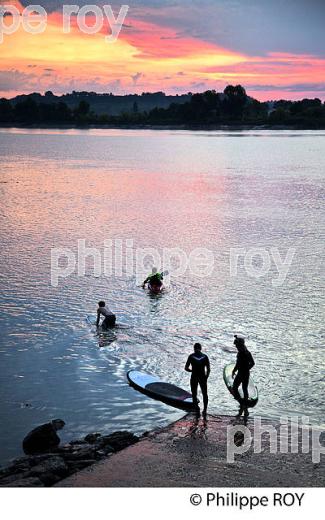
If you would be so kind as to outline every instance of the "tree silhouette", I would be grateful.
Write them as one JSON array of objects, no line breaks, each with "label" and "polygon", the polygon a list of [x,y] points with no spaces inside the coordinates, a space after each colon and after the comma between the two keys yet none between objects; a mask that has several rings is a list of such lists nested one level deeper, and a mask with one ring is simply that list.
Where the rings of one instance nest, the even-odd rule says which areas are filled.
[{"label": "tree silhouette", "polygon": [[[294,102],[286,100],[281,100],[270,103],[264,103],[247,96],[244,88],[240,85],[228,85],[221,94],[212,89],[186,97],[186,101],[182,103],[175,101],[165,108],[157,107],[153,109],[144,110],[147,96],[159,99],[166,96],[162,93],[143,93],[141,97],[136,95],[132,96],[132,104],[127,104],[127,109],[121,109],[117,115],[103,112],[96,114],[94,98],[115,97],[107,94],[98,95],[94,93],[80,92],[74,92],[76,98],[72,104],[70,94],[60,97],[54,96],[49,90],[45,96],[36,93],[15,98],[11,101],[4,98],[0,99],[0,123],[38,124],[59,123],[128,125],[129,124],[185,125],[190,127],[247,124],[276,126],[283,125],[299,128],[325,128],[325,104],[319,99],[304,99]],[[119,107],[123,108],[123,96],[117,96]],[[74,108],[70,108],[63,100],[67,100]],[[138,99],[141,99],[141,112],[138,106]],[[82,98],[87,97],[87,101]]]},{"label": "tree silhouette", "polygon": [[247,102],[248,98],[245,89],[240,85],[235,86],[229,85],[224,89],[225,100],[224,98],[223,104],[225,113],[232,119],[241,121],[243,118],[244,108]]},{"label": "tree silhouette", "polygon": [[39,106],[32,98],[28,97],[27,99],[23,101],[16,104],[15,109],[15,117],[20,121],[28,123],[39,122]]},{"label": "tree silhouette", "polygon": [[3,122],[9,122],[13,120],[13,116],[14,114],[12,106],[8,99],[4,98],[0,99],[0,121]]}]

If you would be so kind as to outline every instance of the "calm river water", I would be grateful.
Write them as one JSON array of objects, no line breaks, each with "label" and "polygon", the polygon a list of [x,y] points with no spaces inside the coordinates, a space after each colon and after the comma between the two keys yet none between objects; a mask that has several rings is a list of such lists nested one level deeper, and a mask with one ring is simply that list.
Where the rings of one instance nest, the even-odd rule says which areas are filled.
[{"label": "calm river water", "polygon": [[[1,181],[1,284],[0,463],[21,453],[21,440],[30,429],[57,416],[67,421],[61,437],[68,440],[96,430],[109,432],[124,428],[140,433],[177,419],[182,413],[143,396],[129,387],[125,378],[127,370],[135,368],[152,372],[164,379],[188,387],[188,374],[182,369],[195,341],[200,341],[211,360],[212,370],[209,385],[211,414],[234,414],[237,408],[223,382],[222,368],[236,357],[232,344],[233,333],[239,331],[247,335],[247,344],[257,362],[253,374],[260,391],[260,401],[253,413],[271,417],[308,415],[311,423],[322,425],[324,421],[324,349],[323,275],[324,213],[325,131],[273,131],[217,132],[87,130],[45,130],[1,129],[0,133]],[[206,248],[214,262],[212,272],[204,277],[198,276],[196,267],[176,277],[179,265],[172,265],[169,285],[162,296],[153,297],[141,289],[127,259],[149,246],[160,256],[169,248],[180,248],[188,258],[198,248]],[[106,276],[100,264],[96,274],[88,257],[85,276],[78,276],[77,240],[85,240],[85,246],[96,248],[101,261],[113,248],[113,276]],[[87,315],[95,316],[98,299],[104,299],[117,314],[119,325],[110,335],[99,333],[85,320]],[[53,248],[67,248],[70,252],[71,274],[51,285],[51,252]],[[288,253],[287,274],[281,282],[278,269]],[[230,265],[237,253],[241,254],[235,267]],[[68,265],[62,256],[60,264],[62,270]]]}]

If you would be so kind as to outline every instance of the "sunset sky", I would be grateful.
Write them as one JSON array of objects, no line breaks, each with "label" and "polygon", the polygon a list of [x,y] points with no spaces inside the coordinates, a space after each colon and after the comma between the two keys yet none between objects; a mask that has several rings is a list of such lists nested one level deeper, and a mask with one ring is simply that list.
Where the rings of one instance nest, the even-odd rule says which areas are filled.
[{"label": "sunset sky", "polygon": [[[30,3],[42,5],[48,13],[47,27],[44,33],[32,35],[20,28],[16,33],[4,36],[4,42],[0,44],[0,96],[12,97],[20,93],[52,91],[57,95],[79,89],[120,94],[163,90],[169,94],[203,91],[209,89],[223,90],[227,84],[242,84],[250,95],[261,100],[281,99],[300,99],[304,97],[318,97],[325,100],[325,0],[160,0],[131,0],[118,3],[107,0],[101,2],[37,0]],[[71,34],[64,34],[62,28],[62,4],[88,5],[92,3],[97,5],[110,4],[117,15],[122,4],[127,2],[129,10],[118,39],[115,43],[107,43],[104,36],[110,32],[108,24],[104,24],[102,31],[92,35],[81,33],[74,18]],[[29,4],[27,0],[0,0],[2,5],[15,5],[21,10]],[[5,16],[4,23],[10,23],[10,16]],[[88,16],[89,26],[95,20]]]}]

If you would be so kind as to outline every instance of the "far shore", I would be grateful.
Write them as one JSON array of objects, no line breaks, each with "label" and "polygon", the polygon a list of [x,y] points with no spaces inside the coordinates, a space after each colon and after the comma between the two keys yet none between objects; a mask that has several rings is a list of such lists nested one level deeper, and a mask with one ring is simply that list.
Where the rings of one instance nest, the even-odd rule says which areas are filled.
[{"label": "far shore", "polygon": [[258,125],[237,124],[211,125],[169,125],[123,124],[87,124],[33,124],[12,124],[0,123],[0,129],[11,129],[15,128],[20,129],[44,130],[49,129],[68,130],[72,129],[81,130],[104,129],[121,130],[137,130],[180,131],[224,131],[228,132],[245,131],[277,130],[281,131],[285,130],[290,131],[294,131],[315,130],[313,131],[325,130],[325,126],[314,127],[306,126],[300,126],[296,125],[292,126],[286,125],[268,125],[264,124]]}]

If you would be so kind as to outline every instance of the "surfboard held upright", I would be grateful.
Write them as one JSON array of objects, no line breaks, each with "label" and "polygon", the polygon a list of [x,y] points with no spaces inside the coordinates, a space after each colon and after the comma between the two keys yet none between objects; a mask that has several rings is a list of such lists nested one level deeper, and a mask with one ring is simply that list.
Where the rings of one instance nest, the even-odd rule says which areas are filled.
[{"label": "surfboard held upright", "polygon": [[[247,406],[249,407],[253,407],[257,404],[258,400],[258,389],[251,376],[250,376],[249,380],[248,389],[248,397],[249,395]],[[232,372],[235,366],[234,364],[229,364],[224,367],[223,374],[224,381],[230,393],[233,395],[233,385],[234,379],[232,376]],[[241,386],[237,389],[242,400],[244,397],[243,392]]]}]

